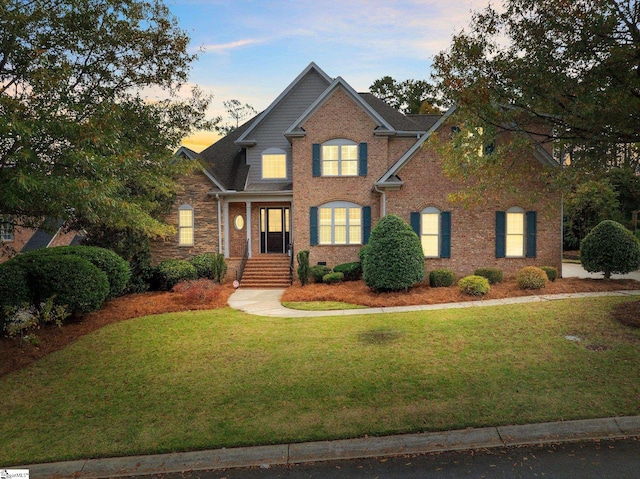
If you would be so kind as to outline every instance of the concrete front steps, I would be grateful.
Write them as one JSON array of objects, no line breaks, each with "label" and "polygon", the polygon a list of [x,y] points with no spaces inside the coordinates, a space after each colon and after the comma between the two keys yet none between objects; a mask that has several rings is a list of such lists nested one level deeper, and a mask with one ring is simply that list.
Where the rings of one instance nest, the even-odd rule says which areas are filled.
[{"label": "concrete front steps", "polygon": [[290,279],[289,256],[282,254],[265,254],[247,259],[244,271],[240,285],[241,288],[285,288],[291,285]]}]

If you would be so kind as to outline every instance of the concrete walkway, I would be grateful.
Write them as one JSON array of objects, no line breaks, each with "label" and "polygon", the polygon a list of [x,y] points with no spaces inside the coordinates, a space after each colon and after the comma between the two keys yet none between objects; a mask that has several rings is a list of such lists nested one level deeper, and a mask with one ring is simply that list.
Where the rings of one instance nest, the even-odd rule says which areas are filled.
[{"label": "concrete walkway", "polygon": [[115,458],[95,459],[11,467],[17,469],[29,469],[31,479],[55,477],[92,478],[107,478],[234,468],[307,463],[362,458],[461,450],[471,450],[501,447],[622,438],[640,437],[640,416],[635,416],[522,425],[464,429],[444,432],[411,434],[403,435],[263,446]]}]

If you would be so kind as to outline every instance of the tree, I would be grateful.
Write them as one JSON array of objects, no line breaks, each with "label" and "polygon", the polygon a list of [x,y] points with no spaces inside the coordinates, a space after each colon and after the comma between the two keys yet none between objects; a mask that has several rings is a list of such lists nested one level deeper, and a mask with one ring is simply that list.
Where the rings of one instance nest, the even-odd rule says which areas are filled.
[{"label": "tree", "polygon": [[[555,173],[602,172],[614,166],[637,167],[640,137],[640,3],[635,0],[579,0],[570,2],[553,0],[505,0],[502,13],[490,6],[474,15],[469,29],[456,34],[449,49],[437,55],[434,61],[434,77],[447,102],[458,106],[458,120],[469,131],[480,128],[485,132],[485,141],[492,141],[507,133],[526,139],[531,135],[544,145],[554,141],[556,156],[572,164],[572,169],[556,169]],[[514,152],[496,149],[496,155],[486,155],[478,165],[482,169],[493,163],[501,167],[506,166],[499,156]],[[459,148],[450,152],[448,162],[459,162],[469,150]],[[521,148],[527,148],[524,141],[520,141]]]},{"label": "tree", "polygon": [[[252,115],[254,115],[258,112],[252,106],[247,103],[243,105],[239,100],[233,99],[222,102],[228,115],[236,123],[227,123],[222,125],[218,124],[215,127],[216,131],[224,135],[231,133],[234,130],[240,125],[240,121]],[[221,118],[217,118],[217,122],[221,121]]]},{"label": "tree", "polygon": [[[195,129],[210,127],[204,116],[209,99],[195,88],[188,100],[177,101],[174,94],[187,80],[190,63],[196,58],[187,51],[188,37],[177,25],[177,21],[159,0],[7,0],[0,5],[0,213],[9,216],[15,225],[35,226],[45,216],[59,218],[74,227],[128,228],[148,236],[165,235],[173,229],[156,218],[176,189],[176,175],[190,170],[194,165],[186,161],[175,161],[173,154],[181,139]],[[144,89],[164,92],[170,99],[152,102],[143,99]]]},{"label": "tree", "polygon": [[386,76],[374,81],[370,88],[370,92],[375,96],[386,102],[394,108],[405,114],[432,113],[440,113],[440,111],[435,105],[437,104],[434,87],[426,81],[409,79],[402,82],[398,82],[390,76]]},{"label": "tree", "polygon": [[634,271],[640,267],[640,242],[632,233],[619,223],[609,220],[605,220],[599,224],[582,240],[580,249],[581,253],[581,263],[585,270],[591,272],[603,272],[605,279],[610,279],[612,273],[625,274]]}]

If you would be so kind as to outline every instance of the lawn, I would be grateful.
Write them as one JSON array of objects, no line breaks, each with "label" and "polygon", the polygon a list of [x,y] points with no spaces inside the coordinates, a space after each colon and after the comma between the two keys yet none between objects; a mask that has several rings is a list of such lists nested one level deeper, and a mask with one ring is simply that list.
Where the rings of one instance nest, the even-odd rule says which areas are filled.
[{"label": "lawn", "polygon": [[[162,452],[484,426],[640,414],[640,330],[624,326],[611,318],[612,307],[628,298],[599,298],[456,310],[298,319],[256,317],[229,309],[175,313],[138,318],[105,327],[23,369],[0,378],[3,399],[0,411],[0,463],[4,466],[56,460]],[[565,336],[577,336],[581,341],[567,340]]]}]

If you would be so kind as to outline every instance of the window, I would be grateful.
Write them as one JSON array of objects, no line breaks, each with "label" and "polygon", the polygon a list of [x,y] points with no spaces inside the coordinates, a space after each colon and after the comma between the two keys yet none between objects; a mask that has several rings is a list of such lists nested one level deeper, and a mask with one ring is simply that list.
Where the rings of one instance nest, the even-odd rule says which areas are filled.
[{"label": "window", "polygon": [[186,204],[179,207],[178,236],[180,246],[193,246],[194,242],[194,211],[192,206]]},{"label": "window", "polygon": [[505,211],[496,211],[496,240],[495,249],[497,258],[535,258],[537,253],[537,215],[536,211],[526,211],[519,207],[513,207]]},{"label": "window", "polygon": [[450,258],[451,219],[450,212],[442,212],[434,207],[429,207],[419,212],[412,212],[410,216],[410,222],[413,230],[420,238],[424,256],[428,258]]},{"label": "window", "polygon": [[262,179],[287,179],[286,153],[284,151],[276,148],[272,148],[265,150],[262,155]]},{"label": "window", "polygon": [[8,221],[0,219],[0,242],[14,242],[14,231],[13,224]]},{"label": "window", "polygon": [[362,232],[361,207],[354,204],[342,202],[335,202],[324,205],[318,208],[319,223],[319,245],[339,245],[362,244]]},{"label": "window", "polygon": [[506,257],[523,257],[525,249],[525,213],[523,209],[518,207],[513,207],[506,211]]},{"label": "window", "polygon": [[237,215],[234,220],[234,226],[236,230],[242,230],[244,227],[244,217],[241,215]]},{"label": "window", "polygon": [[329,141],[322,145],[321,160],[321,166],[322,176],[358,176],[358,145],[354,142],[347,140],[338,139]]}]

